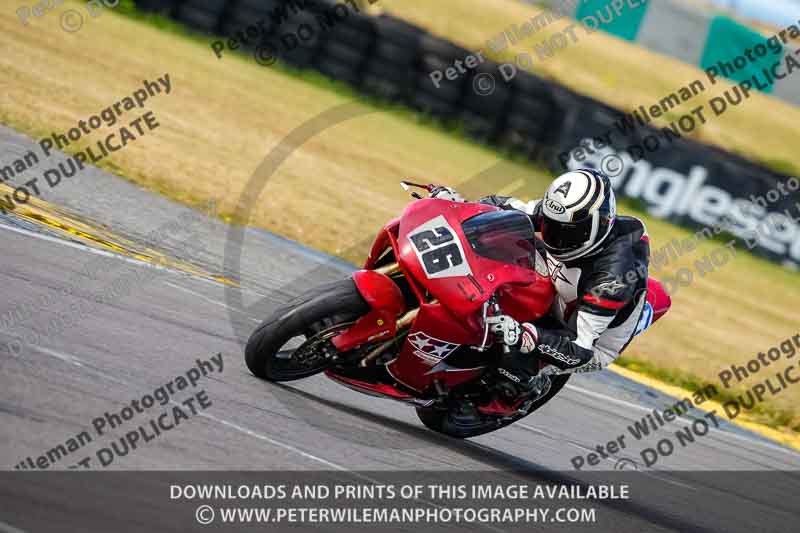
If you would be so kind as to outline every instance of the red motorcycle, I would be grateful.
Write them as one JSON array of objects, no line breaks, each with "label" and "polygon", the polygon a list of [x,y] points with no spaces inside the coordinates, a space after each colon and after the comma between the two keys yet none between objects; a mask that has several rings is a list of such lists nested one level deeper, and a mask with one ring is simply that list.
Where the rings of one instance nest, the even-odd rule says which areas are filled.
[{"label": "red motorcycle", "polygon": [[[292,381],[324,371],[328,377],[359,392],[414,404],[420,419],[430,429],[459,438],[475,436],[504,427],[535,411],[559,392],[570,375],[554,375],[550,390],[540,398],[519,389],[498,374],[498,365],[509,347],[493,341],[484,320],[491,314],[508,314],[523,323],[544,320],[555,294],[545,263],[543,249],[537,240],[529,217],[522,212],[476,203],[461,203],[412,195],[417,199],[408,205],[400,217],[389,222],[375,239],[363,270],[355,271],[350,278],[313,289],[282,308],[261,324],[248,341],[245,357],[248,368],[257,377],[273,381]],[[667,311],[654,305],[666,296],[657,281],[651,279],[647,305],[639,333]],[[436,186],[401,182],[406,191],[412,186],[431,191]]]}]

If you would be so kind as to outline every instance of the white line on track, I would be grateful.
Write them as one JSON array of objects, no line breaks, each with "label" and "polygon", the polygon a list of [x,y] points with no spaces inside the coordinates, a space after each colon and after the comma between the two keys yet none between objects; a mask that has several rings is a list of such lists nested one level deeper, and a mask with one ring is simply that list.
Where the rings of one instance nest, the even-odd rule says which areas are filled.
[{"label": "white line on track", "polygon": [[[661,481],[692,490],[697,490],[697,488],[656,474],[659,471],[655,469],[643,470],[637,469],[637,471],[649,477],[652,477]],[[543,430],[521,423],[514,424],[542,436],[552,438],[552,435]],[[589,447],[567,440],[565,443],[581,450],[584,451],[594,452],[595,450]],[[604,459],[616,466],[616,465],[622,457],[615,455],[611,457],[602,456]]]},{"label": "white line on track", "polygon": [[[173,272],[184,275],[187,273],[159,266],[115,253],[90,247],[82,244],[6,225],[0,225],[2,228],[25,235],[60,244],[73,248],[108,257],[117,257],[126,262]],[[204,417],[224,425],[254,438],[268,442],[278,447],[291,451],[304,457],[340,471],[348,471],[347,468],[284,443],[262,434],[238,425],[232,422],[203,413],[198,413]],[[34,348],[41,353],[55,358],[72,365],[83,368],[88,364],[76,356],[60,352],[39,346]],[[217,305],[230,309],[227,305],[208,298],[201,294],[169,282],[164,282],[173,287],[193,294]],[[101,371],[96,371],[100,376],[118,383],[130,384]],[[202,278],[196,278],[218,285],[218,283]],[[251,317],[247,317],[254,321],[259,322]],[[243,314],[240,310],[232,309]]]},{"label": "white line on track", "polygon": [[[218,287],[225,285],[215,280],[195,275],[191,273],[155,264],[118,253],[112,251],[95,248],[89,245],[53,236],[39,233],[29,230],[0,223],[0,228],[24,235],[59,244],[72,248],[107,257],[115,257],[122,261],[132,264],[175,274],[184,278],[188,277]],[[245,291],[262,298],[267,298],[268,296],[250,288],[242,287],[236,287],[240,291]],[[213,302],[222,305],[218,302]]]},{"label": "white line on track", "polygon": [[[226,426],[247,435],[260,440],[268,442],[276,446],[295,453],[304,457],[340,471],[350,471],[345,467],[304,451],[300,449],[239,425],[229,421],[198,411],[198,415]],[[37,346],[34,348],[41,353],[82,368],[91,367],[89,363],[80,359],[76,356]],[[115,377],[103,371],[92,369],[100,376],[111,381],[133,387],[134,384]]]},{"label": "white line on track", "polygon": [[182,271],[130,257],[111,251],[95,248],[88,245],[52,236],[39,233],[21,228],[0,224],[0,228],[17,233],[62,245],[94,254],[106,257],[115,257],[122,261],[141,266],[146,268],[150,268],[184,276],[189,276],[195,279],[217,286],[223,285],[217,281],[193,275],[187,272]]},{"label": "white line on track", "polygon": [[[637,404],[616,398],[580,387],[567,384],[564,388],[611,403],[624,406],[638,410],[641,412],[652,413],[653,409]],[[709,428],[714,431],[721,432],[730,437],[739,440],[763,446],[777,451],[781,451],[796,458],[798,457],[798,453],[791,449],[767,441],[755,439],[747,436],[738,434],[731,431],[719,428]]]},{"label": "white line on track", "polygon": [[83,368],[84,366],[83,362],[76,357],[49,349],[38,345],[33,345],[32,348],[37,351],[46,355],[49,355],[63,361],[76,366]]},{"label": "white line on track", "polygon": [[238,309],[231,307],[224,303],[219,302],[200,293],[174,283],[167,281],[163,283],[181,291],[192,294],[210,303],[240,314],[244,316],[254,323],[259,324],[262,322],[252,317],[248,314]]},{"label": "white line on track", "polygon": [[304,451],[291,445],[273,439],[265,435],[241,426],[227,420],[221,419],[209,414],[201,412],[197,415],[204,417],[259,440],[265,441],[276,446],[295,453],[334,469],[347,472],[349,469],[345,467]]},{"label": "white line on track", "polygon": [[[197,415],[220,424],[256,439],[264,441],[283,449],[324,465],[335,470],[340,471],[373,484],[383,484],[380,480],[375,479],[348,468],[305,451],[286,443],[277,440],[255,431],[204,412],[198,412]],[[36,346],[37,350],[44,354],[80,367],[92,366],[87,362],[75,356]],[[128,386],[133,386],[133,384],[111,376],[102,371],[96,370],[97,374],[118,383],[123,383]],[[26,533],[19,530],[0,522],[0,533]],[[479,525],[485,529],[499,533],[504,531],[483,523]],[[444,507],[430,501],[420,500],[423,504],[440,509],[444,509]],[[176,401],[171,401],[174,405],[179,405]],[[6,526],[10,529],[4,530],[2,526]]]},{"label": "white line on track", "polygon": [[22,530],[14,527],[6,523],[2,522],[0,522],[0,533],[27,533]]}]

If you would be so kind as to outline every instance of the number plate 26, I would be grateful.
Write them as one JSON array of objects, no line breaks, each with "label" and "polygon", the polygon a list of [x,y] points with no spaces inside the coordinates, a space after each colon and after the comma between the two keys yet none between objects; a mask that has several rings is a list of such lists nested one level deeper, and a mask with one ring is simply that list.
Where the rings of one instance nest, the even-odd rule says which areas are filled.
[{"label": "number plate 26", "polygon": [[408,237],[428,278],[432,279],[470,275],[472,272],[466,259],[462,245],[455,232],[442,215],[428,221],[409,232]]}]

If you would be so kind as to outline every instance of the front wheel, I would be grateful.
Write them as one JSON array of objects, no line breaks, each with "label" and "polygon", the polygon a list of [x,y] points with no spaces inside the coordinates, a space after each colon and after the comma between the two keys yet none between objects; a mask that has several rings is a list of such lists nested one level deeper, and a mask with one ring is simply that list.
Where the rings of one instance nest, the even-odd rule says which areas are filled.
[{"label": "front wheel", "polygon": [[278,309],[254,331],[247,343],[245,351],[245,361],[250,371],[257,377],[272,381],[291,381],[311,376],[325,370],[331,363],[324,349],[328,339],[352,324],[355,320],[369,311],[369,307],[350,278],[313,289]]},{"label": "front wheel", "polygon": [[469,438],[488,433],[505,427],[529,415],[544,405],[560,391],[569,379],[570,374],[562,374],[554,377],[549,391],[545,396],[534,402],[526,414],[513,417],[501,417],[481,414],[474,409],[465,409],[458,406],[447,409],[433,407],[417,408],[417,414],[421,422],[431,430],[457,438]]}]

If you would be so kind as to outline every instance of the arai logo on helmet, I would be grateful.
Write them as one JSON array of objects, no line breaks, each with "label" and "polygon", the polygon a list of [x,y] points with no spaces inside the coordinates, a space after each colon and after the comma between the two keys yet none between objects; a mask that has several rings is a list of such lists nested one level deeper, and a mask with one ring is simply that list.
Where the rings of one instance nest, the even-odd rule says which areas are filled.
[{"label": "arai logo on helmet", "polygon": [[563,214],[566,210],[564,206],[559,202],[552,199],[547,199],[545,202],[545,207],[551,211],[556,214]]}]

